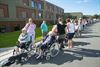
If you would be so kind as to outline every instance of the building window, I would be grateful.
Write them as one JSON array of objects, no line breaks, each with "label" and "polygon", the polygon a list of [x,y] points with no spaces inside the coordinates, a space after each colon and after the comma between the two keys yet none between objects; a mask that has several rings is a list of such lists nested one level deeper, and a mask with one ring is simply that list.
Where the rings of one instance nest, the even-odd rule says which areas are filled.
[{"label": "building window", "polygon": [[4,17],[4,10],[2,9],[0,9],[0,17]]},{"label": "building window", "polygon": [[5,18],[5,17],[9,17],[8,6],[9,5],[1,4],[0,5],[0,17]]},{"label": "building window", "polygon": [[35,4],[34,0],[32,0],[31,2],[32,4],[33,9],[35,6]]},{"label": "building window", "polygon": [[27,16],[26,17],[26,12],[22,12],[22,18],[26,18]]},{"label": "building window", "polygon": [[37,10],[38,6],[38,5],[35,1],[35,7]]},{"label": "building window", "polygon": [[22,18],[20,19],[24,18],[27,18],[28,16],[28,9],[23,8],[19,7],[16,7],[16,17],[18,18]]},{"label": "building window", "polygon": [[42,6],[39,2],[38,7],[40,11],[42,8]]}]

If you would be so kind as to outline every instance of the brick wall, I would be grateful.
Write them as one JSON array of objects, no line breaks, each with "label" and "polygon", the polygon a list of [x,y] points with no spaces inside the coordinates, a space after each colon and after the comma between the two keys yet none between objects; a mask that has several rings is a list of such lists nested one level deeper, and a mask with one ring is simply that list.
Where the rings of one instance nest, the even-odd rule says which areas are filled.
[{"label": "brick wall", "polygon": [[[3,27],[4,27],[5,31],[4,29],[4,32],[10,32],[15,31],[17,26],[19,26],[19,29],[21,29],[25,26],[26,22],[27,21],[0,21],[0,28]],[[42,20],[35,20],[34,22],[38,28],[39,26],[40,28],[40,26],[42,22]],[[47,24],[53,24],[53,21],[49,20],[46,20]],[[1,32],[1,31],[0,30],[0,32]]]},{"label": "brick wall", "polygon": [[25,22],[23,21],[0,21],[0,28],[3,28],[4,32],[8,32],[15,31],[15,27],[19,26],[19,30],[20,29],[25,25]]}]

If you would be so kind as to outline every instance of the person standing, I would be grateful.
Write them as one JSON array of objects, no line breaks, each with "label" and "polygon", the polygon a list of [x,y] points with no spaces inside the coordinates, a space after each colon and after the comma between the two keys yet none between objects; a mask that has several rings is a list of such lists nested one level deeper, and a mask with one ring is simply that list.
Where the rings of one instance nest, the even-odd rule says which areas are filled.
[{"label": "person standing", "polygon": [[35,34],[36,24],[33,22],[35,21],[31,18],[28,19],[28,24],[27,22],[24,28],[30,36],[32,40],[32,46],[34,43],[35,38]]},{"label": "person standing", "polygon": [[75,26],[75,37],[78,37],[79,35],[79,24],[77,19],[76,18],[74,22]]},{"label": "person standing", "polygon": [[41,30],[43,38],[47,35],[48,29],[48,27],[45,21],[43,21],[40,27],[41,27]]},{"label": "person standing", "polygon": [[74,37],[75,31],[75,24],[70,21],[70,19],[68,19],[66,20],[67,24],[66,23],[67,27],[66,26],[67,30],[66,28],[67,32],[68,42],[68,48],[72,48],[72,38]]},{"label": "person standing", "polygon": [[79,20],[79,29],[80,35],[82,35],[83,27],[83,23],[81,17]]},{"label": "person standing", "polygon": [[67,25],[63,24],[63,22],[62,18],[59,18],[58,20],[58,24],[54,26],[56,27],[52,28],[56,31],[59,37],[58,36],[58,40],[60,44],[60,48],[58,49],[62,50],[62,48],[64,48],[63,42],[65,38],[65,30],[66,26]]}]

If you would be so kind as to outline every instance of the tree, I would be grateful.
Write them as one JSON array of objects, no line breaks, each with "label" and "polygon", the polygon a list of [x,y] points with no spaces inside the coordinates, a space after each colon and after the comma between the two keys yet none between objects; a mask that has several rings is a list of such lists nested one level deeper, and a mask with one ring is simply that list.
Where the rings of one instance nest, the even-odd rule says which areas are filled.
[{"label": "tree", "polygon": [[100,14],[98,15],[99,17],[98,18],[100,19]]},{"label": "tree", "polygon": [[77,16],[72,16],[71,19],[77,19]]},{"label": "tree", "polygon": [[84,14],[82,18],[84,19],[86,19],[89,18],[85,15]]},{"label": "tree", "polygon": [[72,18],[72,15],[69,13],[65,13],[64,16],[64,20],[68,18]]},{"label": "tree", "polygon": [[95,14],[93,17],[97,19],[100,17],[100,15]]}]

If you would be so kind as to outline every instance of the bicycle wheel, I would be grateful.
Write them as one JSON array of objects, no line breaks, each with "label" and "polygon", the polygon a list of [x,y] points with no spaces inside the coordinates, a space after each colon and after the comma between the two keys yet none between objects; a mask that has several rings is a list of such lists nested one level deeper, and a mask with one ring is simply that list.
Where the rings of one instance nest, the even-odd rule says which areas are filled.
[{"label": "bicycle wheel", "polygon": [[51,57],[54,57],[58,55],[59,51],[59,44],[57,43],[53,43],[51,47],[50,48],[50,53]]},{"label": "bicycle wheel", "polygon": [[50,60],[50,55],[47,55],[46,58],[46,60]]}]

